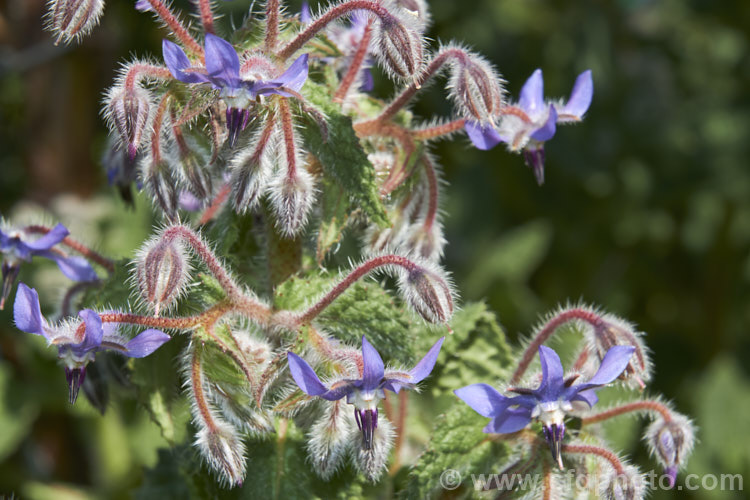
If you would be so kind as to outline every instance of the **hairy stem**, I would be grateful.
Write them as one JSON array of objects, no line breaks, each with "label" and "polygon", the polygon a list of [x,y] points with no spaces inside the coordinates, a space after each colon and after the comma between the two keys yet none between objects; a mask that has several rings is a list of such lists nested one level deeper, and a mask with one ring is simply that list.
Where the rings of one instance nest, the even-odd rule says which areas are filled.
[{"label": "hairy stem", "polygon": [[428,187],[429,197],[427,213],[425,217],[424,227],[428,232],[434,224],[437,215],[439,191],[438,185],[437,176],[434,166],[428,157],[424,156],[422,160],[424,165],[428,183]]},{"label": "hairy stem", "polygon": [[464,119],[459,119],[438,125],[415,130],[412,133],[415,140],[428,140],[452,134],[464,128],[466,120]]},{"label": "hairy stem", "polygon": [[372,37],[373,24],[373,20],[368,20],[364,30],[363,34],[356,51],[353,56],[351,63],[334,96],[334,102],[342,102],[346,96],[351,86],[356,80],[357,76],[359,75],[368,52],[370,41]]},{"label": "hairy stem", "polygon": [[392,22],[393,17],[386,8],[382,6],[379,2],[371,0],[352,0],[333,6],[310,24],[283,48],[278,54],[279,57],[282,61],[287,59],[303,46],[331,22],[356,10],[367,10],[374,13],[385,22]]},{"label": "hairy stem", "polygon": [[190,34],[187,29],[171,11],[161,0],[147,0],[156,14],[169,28],[173,32],[174,36],[182,42],[186,49],[203,58],[204,54],[203,49]]},{"label": "hairy stem", "polygon": [[607,449],[589,445],[576,445],[564,444],[562,447],[562,452],[570,454],[586,454],[595,455],[608,461],[616,471],[618,476],[625,475],[625,470],[623,464],[614,453]]},{"label": "hairy stem", "polygon": [[296,324],[300,324],[308,323],[317,316],[328,306],[354,283],[364,276],[384,266],[395,265],[410,271],[419,268],[416,264],[410,260],[404,257],[396,255],[385,255],[372,258],[357,267],[321,299],[306,311],[296,318]]},{"label": "hairy stem", "polygon": [[214,218],[221,207],[226,201],[231,191],[231,186],[229,182],[226,182],[220,189],[208,207],[203,212],[198,223],[200,225],[205,225]]},{"label": "hairy stem", "polygon": [[524,352],[521,360],[517,368],[510,379],[510,385],[514,385],[518,383],[530,364],[537,352],[539,347],[551,337],[559,327],[571,321],[581,320],[595,327],[602,323],[602,318],[594,312],[583,308],[574,308],[563,312],[555,316],[544,325],[535,336]]},{"label": "hairy stem", "polygon": [[267,0],[266,9],[266,16],[265,49],[268,54],[272,54],[278,42],[280,9],[279,0]]},{"label": "hairy stem", "polygon": [[670,409],[665,405],[657,401],[651,400],[642,400],[620,405],[615,407],[589,416],[582,419],[582,425],[587,425],[599,422],[628,413],[633,412],[645,411],[660,414],[666,423],[672,421],[672,415]]},{"label": "hairy stem", "polygon": [[190,375],[191,388],[194,396],[195,406],[201,419],[211,433],[218,432],[218,427],[211,412],[204,389],[203,382],[203,374],[201,354],[199,346],[195,346],[193,350],[193,355],[191,360]]},{"label": "hairy stem", "polygon": [[200,0],[198,1],[201,20],[204,30],[207,33],[215,34],[214,23],[214,18],[213,13],[211,7],[211,0]]},{"label": "hairy stem", "polygon": [[124,86],[127,88],[132,89],[142,78],[153,78],[163,80],[168,80],[173,78],[171,72],[165,67],[142,63],[138,63],[129,66],[125,77]]}]

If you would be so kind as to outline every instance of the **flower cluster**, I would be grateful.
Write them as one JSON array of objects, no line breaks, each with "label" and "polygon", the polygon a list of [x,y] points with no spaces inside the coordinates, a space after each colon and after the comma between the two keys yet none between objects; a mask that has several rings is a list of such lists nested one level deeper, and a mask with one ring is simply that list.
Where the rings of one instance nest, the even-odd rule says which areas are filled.
[{"label": "flower cluster", "polygon": [[[593,99],[592,71],[580,73],[567,100],[545,100],[541,69],[524,83],[517,103],[508,101],[503,77],[486,58],[454,41],[431,50],[425,35],[430,19],[424,0],[347,0],[326,6],[314,16],[306,3],[299,14],[288,14],[279,0],[264,2],[265,16],[249,15],[242,25],[232,28],[213,12],[223,4],[206,0],[192,1],[200,23],[189,27],[165,0],[136,0],[132,8],[157,18],[166,29],[159,58],[128,61],[106,95],[103,111],[111,131],[104,162],[110,180],[130,202],[132,184],[146,192],[163,224],[135,255],[129,283],[138,299],[132,310],[110,311],[96,292],[85,295],[76,316],[68,294],[60,323],[52,323],[43,316],[36,291],[21,283],[13,306],[16,326],[57,346],[73,402],[98,351],[112,351],[131,358],[147,357],[171,338],[165,331],[182,334],[169,345],[178,358],[195,431],[194,445],[210,470],[228,487],[243,485],[254,441],[276,433],[282,443],[291,424],[303,432],[308,460],[317,475],[328,481],[349,456],[359,474],[373,483],[381,477],[395,442],[397,457],[405,428],[389,422],[393,394],[398,394],[400,416],[407,412],[406,395],[433,372],[446,337],[435,335],[435,329],[450,329],[457,294],[440,263],[446,243],[441,224],[441,168],[429,149],[434,141],[465,133],[476,148],[487,150],[504,141],[512,152],[521,152],[540,185],[544,181],[545,145],[561,123],[581,122]],[[553,470],[582,455],[632,478],[640,474],[604,446],[596,422],[634,410],[656,416],[645,437],[651,452],[673,480],[692,449],[694,431],[690,420],[658,401],[640,399],[593,414],[598,389],[613,383],[642,390],[650,380],[651,366],[641,333],[625,321],[587,307],[558,310],[544,323],[519,355],[507,386],[499,390],[481,382],[451,390],[478,413],[491,419],[484,432],[503,436],[524,468],[539,467],[553,484]],[[112,272],[126,270],[69,237],[63,226],[0,229],[0,250],[3,255],[3,305],[22,263],[37,255],[53,259],[68,278],[96,286],[92,261]],[[66,43],[92,30],[105,8],[102,0],[50,0],[49,28]],[[432,79],[444,76],[451,117],[419,117],[408,111],[409,104]],[[571,322],[583,329],[584,339],[571,373],[566,376],[559,356],[544,343],[563,325]],[[344,259],[336,253],[349,237],[361,243],[364,260],[339,276],[328,271]],[[398,86],[396,95],[388,103],[371,96],[375,64]],[[418,358],[410,336],[433,345],[412,369],[387,367],[377,349],[392,363]],[[611,481],[606,496],[642,498],[638,489]],[[107,291],[129,299],[120,273],[106,282]],[[359,281],[380,271],[387,279],[367,286]],[[541,372],[525,377],[538,352]],[[147,328],[132,339],[120,332],[130,327]],[[572,418],[581,418],[581,431],[570,432]],[[576,464],[585,475],[594,467],[582,460]],[[561,498],[544,485],[543,498]],[[539,422],[545,441],[533,429]],[[538,452],[546,442],[552,454]]]}]

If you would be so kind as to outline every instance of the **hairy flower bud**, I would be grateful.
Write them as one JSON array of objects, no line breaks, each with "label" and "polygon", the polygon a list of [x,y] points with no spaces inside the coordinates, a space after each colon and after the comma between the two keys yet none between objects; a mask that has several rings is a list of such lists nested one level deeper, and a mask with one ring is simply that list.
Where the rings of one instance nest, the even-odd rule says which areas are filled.
[{"label": "hairy flower bud", "polygon": [[651,364],[648,351],[642,340],[643,333],[636,330],[633,325],[611,314],[604,314],[600,322],[592,328],[587,330],[588,340],[597,356],[598,360],[602,360],[611,347],[618,345],[629,345],[635,347],[635,351],[620,378],[633,387],[642,389],[651,377]]},{"label": "hairy flower bud", "polygon": [[440,222],[434,221],[428,226],[421,222],[411,226],[404,231],[406,237],[404,245],[410,254],[431,262],[435,262],[439,261],[443,253],[443,248],[446,242]]},{"label": "hairy flower bud", "polygon": [[423,41],[422,35],[412,16],[401,9],[395,8],[389,18],[380,18],[377,24],[377,41],[374,47],[378,58],[385,69],[395,78],[412,79],[418,74],[422,67],[424,54]]},{"label": "hairy flower bud", "polygon": [[312,425],[309,434],[307,449],[313,468],[322,479],[329,480],[343,463],[343,456],[352,445],[351,436],[354,430],[351,421],[351,414],[344,400],[338,400],[329,405],[325,405],[322,416]]},{"label": "hairy flower bud", "polygon": [[153,310],[157,316],[163,311],[173,306],[185,289],[189,277],[190,269],[188,257],[182,243],[177,240],[164,240],[160,239],[147,242],[139,252],[136,262],[136,278],[142,298]]},{"label": "hairy flower bud", "polygon": [[421,266],[416,266],[411,270],[402,272],[399,281],[399,288],[405,299],[424,320],[431,323],[447,323],[452,317],[454,308],[453,299],[453,293],[447,279],[443,277],[441,271],[429,269]]},{"label": "hairy flower bud", "polygon": [[451,97],[455,103],[459,114],[464,118],[486,124],[492,122],[502,106],[504,96],[503,81],[489,63],[478,55],[467,53],[467,57],[454,60],[452,64],[448,87]]},{"label": "hairy flower bud", "polygon": [[169,164],[163,160],[157,163],[153,161],[153,157],[145,160],[145,170],[143,176],[145,185],[154,200],[162,210],[167,220],[172,221],[176,221],[177,210],[179,202],[179,193],[178,184],[174,178]]},{"label": "hairy flower bud", "polygon": [[267,134],[261,133],[255,140],[251,141],[252,147],[248,147],[239,152],[231,162],[230,167],[233,173],[232,181],[233,195],[236,212],[242,213],[256,206],[268,186],[273,167],[277,143],[275,134]]},{"label": "hairy flower bud", "polygon": [[314,201],[314,190],[312,176],[303,168],[298,168],[291,172],[281,170],[270,185],[271,202],[276,218],[276,225],[283,235],[292,237],[300,232],[304,225]]},{"label": "hairy flower bud", "polygon": [[239,438],[234,428],[218,419],[214,419],[211,426],[201,426],[196,436],[195,444],[212,469],[220,475],[221,479],[232,486],[241,486],[245,475],[245,445]]},{"label": "hairy flower bud", "polygon": [[683,415],[673,412],[671,420],[667,421],[661,417],[654,420],[649,426],[644,436],[645,441],[651,453],[660,463],[669,477],[669,485],[673,488],[678,470],[684,464],[687,457],[691,452],[694,442],[694,427],[691,421]]},{"label": "hairy flower bud", "polygon": [[427,4],[424,0],[394,0],[395,5],[404,10],[414,17],[419,27],[420,31],[424,32],[429,25],[431,20]]},{"label": "hairy flower bud", "polygon": [[48,5],[47,19],[47,29],[57,35],[55,43],[57,46],[61,41],[68,43],[89,33],[98,23],[104,8],[104,0],[51,0]]},{"label": "hairy flower bud", "polygon": [[619,475],[616,471],[612,471],[606,481],[600,493],[600,497],[608,500],[641,500],[645,498],[646,491],[643,476],[637,468],[631,465],[627,464],[623,466],[624,468],[624,473]]},{"label": "hairy flower bud", "polygon": [[210,197],[212,190],[212,182],[210,174],[206,166],[207,161],[206,157],[194,149],[187,146],[178,144],[179,155],[179,161],[182,168],[182,173],[193,194],[200,200],[204,201]]},{"label": "hairy flower bud", "polygon": [[126,148],[130,162],[134,161],[144,133],[148,125],[152,106],[148,91],[136,85],[128,87],[120,85],[110,89],[106,101],[106,116],[111,129],[119,135],[122,145]]},{"label": "hairy flower bud", "polygon": [[357,443],[353,462],[357,470],[366,476],[369,481],[376,482],[386,467],[386,463],[393,443],[395,432],[391,423],[385,417],[381,417],[378,421],[378,425],[374,429],[369,449],[362,446],[363,442],[361,432],[356,428],[352,429],[349,436],[349,440],[353,443]]}]

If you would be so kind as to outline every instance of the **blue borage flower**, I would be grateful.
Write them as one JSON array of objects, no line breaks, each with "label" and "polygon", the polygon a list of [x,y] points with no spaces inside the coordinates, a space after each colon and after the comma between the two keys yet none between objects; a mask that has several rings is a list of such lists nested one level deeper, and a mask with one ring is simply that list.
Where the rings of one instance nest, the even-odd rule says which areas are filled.
[{"label": "blue borage flower", "polygon": [[2,275],[3,285],[0,300],[0,309],[2,309],[19,273],[21,262],[30,262],[33,256],[44,257],[55,261],[64,275],[74,281],[95,281],[97,277],[96,272],[85,258],[78,256],[70,256],[54,247],[61,242],[68,236],[69,232],[62,224],[57,224],[52,230],[40,237],[24,231],[6,227],[0,227],[0,253],[2,253]]},{"label": "blue borage flower", "polygon": [[455,390],[455,394],[479,414],[494,419],[482,430],[486,433],[514,433],[524,428],[534,419],[542,423],[545,436],[555,460],[562,469],[561,448],[565,432],[564,416],[573,409],[573,403],[580,401],[591,407],[598,401],[595,390],[615,380],[625,369],[635,349],[633,346],[616,346],[609,349],[595,375],[588,382],[573,385],[578,375],[564,378],[563,368],[559,357],[555,351],[545,346],[539,346],[539,353],[542,370],[542,379],[538,389],[510,388],[509,391],[519,395],[512,397],[503,396],[491,386],[481,383],[468,386]]},{"label": "blue borage flower", "polygon": [[[75,403],[80,388],[85,378],[86,366],[94,360],[96,352],[110,350],[131,358],[142,358],[149,355],[170,339],[169,335],[159,330],[149,329],[141,333],[132,339],[124,339],[118,332],[118,324],[109,322],[103,324],[100,315],[89,308],[79,312],[80,320],[52,326],[42,315],[37,291],[20,282],[14,305],[14,319],[17,327],[25,332],[43,336],[49,344],[57,346],[59,358],[64,366],[69,389],[69,403]],[[81,323],[86,325],[81,334]]]},{"label": "blue borage flower", "polygon": [[465,129],[474,146],[481,150],[489,150],[501,142],[506,143],[511,151],[523,151],[525,162],[533,171],[540,186],[544,181],[544,163],[545,159],[544,142],[549,140],[556,134],[556,125],[560,123],[571,123],[581,121],[591,103],[593,95],[593,83],[591,70],[584,71],[577,78],[567,102],[545,100],[542,70],[537,68],[524,84],[517,104],[506,106],[497,126],[491,123],[484,124],[474,121],[466,121]]},{"label": "blue borage flower", "polygon": [[281,75],[266,79],[251,79],[242,74],[239,56],[232,45],[220,37],[207,33],[205,40],[205,67],[194,67],[184,52],[177,44],[163,39],[163,57],[166,65],[174,77],[183,83],[198,84],[210,83],[213,88],[220,91],[220,95],[227,104],[226,114],[230,145],[234,144],[239,133],[247,126],[250,117],[248,108],[258,96],[275,94],[286,97],[296,96],[308,77],[308,54],[301,54]]},{"label": "blue borage flower", "polygon": [[445,337],[439,339],[413,369],[408,371],[385,370],[384,364],[378,352],[363,335],[362,342],[362,369],[361,378],[357,379],[341,378],[332,380],[327,388],[320,380],[309,364],[296,354],[288,351],[288,361],[291,374],[298,386],[308,395],[320,397],[329,401],[336,401],[346,396],[347,402],[355,407],[355,419],[363,437],[362,446],[368,451],[372,446],[374,432],[378,424],[378,411],[377,407],[379,400],[384,398],[384,389],[397,393],[402,389],[412,389],[430,374],[435,364]]}]

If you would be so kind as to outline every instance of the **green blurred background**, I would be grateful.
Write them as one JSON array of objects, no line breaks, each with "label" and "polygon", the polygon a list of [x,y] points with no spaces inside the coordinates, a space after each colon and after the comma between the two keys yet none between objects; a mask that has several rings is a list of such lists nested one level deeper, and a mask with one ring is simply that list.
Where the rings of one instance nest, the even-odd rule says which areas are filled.
[{"label": "green blurred background", "polygon": [[[569,300],[596,304],[635,323],[646,333],[656,369],[652,390],[669,398],[700,426],[699,441],[687,471],[694,474],[742,474],[750,481],[750,336],[750,163],[750,3],[746,0],[605,0],[556,1],[526,0],[433,0],[431,37],[439,41],[459,40],[482,53],[500,69],[514,98],[532,70],[542,67],[548,96],[567,96],[578,72],[592,68],[596,92],[585,122],[561,129],[547,145],[546,185],[539,187],[520,157],[498,149],[478,152],[463,138],[436,146],[448,183],[443,201],[447,246],[445,261],[465,302],[484,299],[498,315],[511,339],[528,332],[540,315]],[[107,133],[98,111],[104,89],[110,85],[120,62],[135,56],[159,55],[162,33],[148,15],[135,12],[131,0],[109,1],[101,25],[77,47],[56,47],[41,29],[44,0],[6,0],[0,6],[0,211],[4,215],[33,213],[40,204],[100,249],[125,257],[145,237],[151,215],[144,205],[129,213],[108,187],[99,161]],[[20,341],[7,310],[0,313],[0,495],[15,492],[23,498],[77,498],[76,485],[93,485],[95,494],[107,497],[139,483],[141,464],[153,464],[160,438],[135,406],[102,418],[86,403],[68,407],[62,373],[42,344]],[[414,108],[420,116],[450,115],[442,83],[428,88]],[[744,492],[657,492],[652,498],[745,498]],[[653,464],[638,441],[624,438],[615,444],[647,470]],[[46,277],[54,294],[55,267],[38,266],[21,277],[33,283]],[[247,2],[226,3],[228,20],[241,20]],[[52,483],[72,486],[50,489]]]}]

